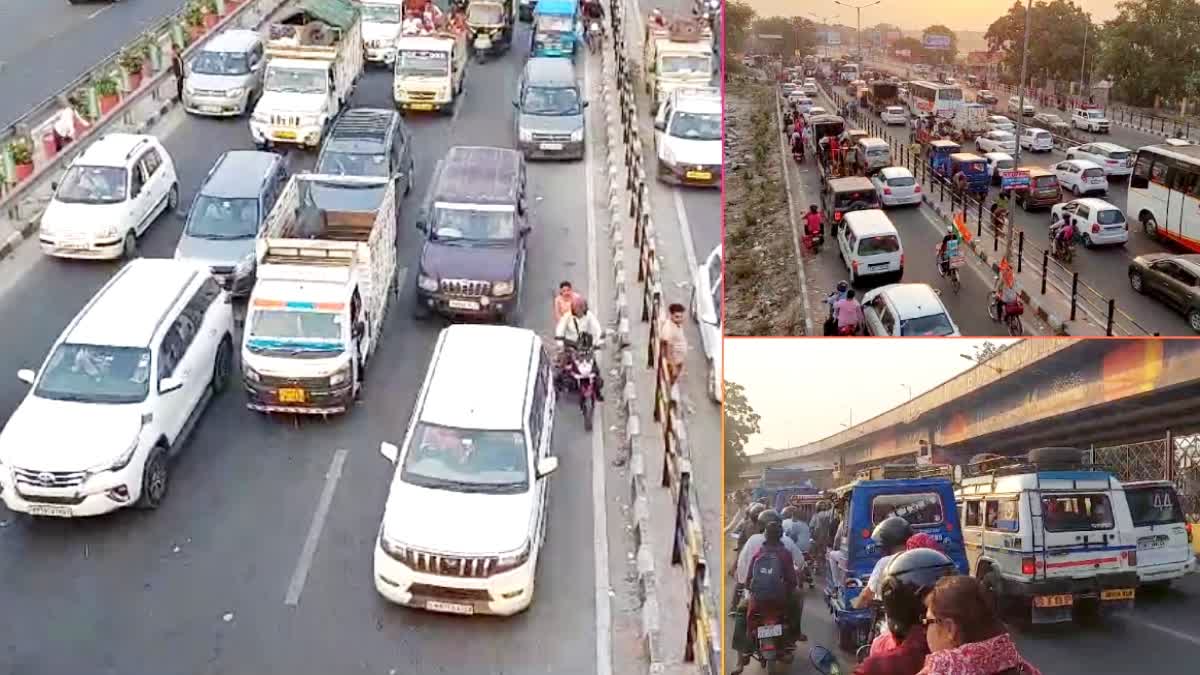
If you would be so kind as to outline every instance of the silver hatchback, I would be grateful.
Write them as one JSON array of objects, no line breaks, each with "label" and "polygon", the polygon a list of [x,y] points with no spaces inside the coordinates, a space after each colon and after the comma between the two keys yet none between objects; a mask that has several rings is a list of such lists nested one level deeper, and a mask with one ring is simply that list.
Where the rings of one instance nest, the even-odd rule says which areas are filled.
[{"label": "silver hatchback", "polygon": [[219,34],[206,44],[186,65],[183,93],[183,105],[189,113],[208,116],[236,117],[246,113],[260,93],[265,60],[263,42],[258,33],[248,30],[230,30]]}]

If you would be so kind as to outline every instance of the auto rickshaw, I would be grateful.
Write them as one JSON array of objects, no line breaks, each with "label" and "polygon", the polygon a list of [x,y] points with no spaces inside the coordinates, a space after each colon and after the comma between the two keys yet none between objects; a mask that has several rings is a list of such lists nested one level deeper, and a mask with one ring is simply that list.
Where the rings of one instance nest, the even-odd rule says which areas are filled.
[{"label": "auto rickshaw", "polygon": [[952,141],[943,139],[929,141],[928,148],[928,165],[935,174],[942,175],[947,175],[950,167],[950,155],[961,152],[961,145]]},{"label": "auto rickshaw", "polygon": [[824,583],[826,604],[834,618],[841,648],[853,652],[868,642],[876,612],[871,608],[855,609],[852,603],[866,585],[874,567],[883,553],[870,536],[877,524],[894,515],[906,519],[914,531],[929,534],[937,541],[962,574],[967,574],[968,566],[952,479],[953,469],[948,465],[888,465],[861,472],[854,482],[835,489],[838,501],[847,505],[841,515],[844,520],[842,539],[834,542],[828,557],[828,572]]},{"label": "auto rickshaw", "polygon": [[578,1],[574,0],[539,0],[534,11],[533,28],[531,32],[531,57],[555,57],[562,56],[573,58],[577,48],[577,31],[580,18]]},{"label": "auto rickshaw", "polygon": [[516,0],[470,0],[466,10],[466,20],[469,33],[469,43],[478,60],[482,62],[488,53],[498,55],[510,49],[516,20]]},{"label": "auto rickshaw", "polygon": [[954,153],[949,156],[949,176],[954,177],[961,171],[967,180],[967,192],[974,194],[988,194],[990,179],[987,168],[987,163],[985,159],[973,153]]}]

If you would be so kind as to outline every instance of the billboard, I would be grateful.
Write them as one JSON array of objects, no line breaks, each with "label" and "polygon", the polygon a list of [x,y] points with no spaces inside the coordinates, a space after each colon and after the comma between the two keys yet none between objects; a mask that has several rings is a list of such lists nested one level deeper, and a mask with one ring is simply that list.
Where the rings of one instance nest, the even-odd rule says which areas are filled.
[{"label": "billboard", "polygon": [[825,35],[825,44],[830,45],[841,45],[841,36],[839,32],[835,31],[828,31]]},{"label": "billboard", "polygon": [[924,35],[923,46],[927,49],[949,49],[951,45],[951,37],[944,35]]}]

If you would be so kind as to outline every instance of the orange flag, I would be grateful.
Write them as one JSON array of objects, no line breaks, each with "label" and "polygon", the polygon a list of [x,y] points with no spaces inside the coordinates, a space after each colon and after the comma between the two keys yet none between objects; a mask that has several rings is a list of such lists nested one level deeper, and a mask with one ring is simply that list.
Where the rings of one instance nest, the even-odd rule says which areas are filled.
[{"label": "orange flag", "polygon": [[954,216],[954,224],[964,242],[970,243],[973,235],[967,227],[965,220],[965,214],[961,212],[957,212]]}]

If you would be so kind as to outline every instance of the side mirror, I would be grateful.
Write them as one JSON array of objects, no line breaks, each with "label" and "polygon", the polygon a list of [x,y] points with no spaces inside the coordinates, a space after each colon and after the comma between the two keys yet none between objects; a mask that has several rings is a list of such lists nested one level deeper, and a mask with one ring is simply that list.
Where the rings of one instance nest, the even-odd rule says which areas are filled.
[{"label": "side mirror", "polygon": [[557,457],[551,456],[542,458],[538,461],[536,469],[538,478],[543,478],[555,472],[558,467],[558,461]]},{"label": "side mirror", "polygon": [[519,109],[520,105],[520,104],[519,100],[515,99],[512,102],[513,107]]},{"label": "side mirror", "polygon": [[35,381],[36,375],[35,371],[31,369],[22,369],[17,371],[17,378],[24,383],[32,385]]},{"label": "side mirror", "polygon": [[428,217],[427,209],[421,208],[418,213],[415,225],[417,229],[423,232],[427,230],[428,225],[427,221]]},{"label": "side mirror", "polygon": [[387,442],[381,442],[380,449],[381,454],[393,464],[394,464],[398,461],[399,449],[397,445]]},{"label": "side mirror", "polygon": [[52,181],[50,185],[52,192],[53,192],[57,191],[58,185],[57,181]]},{"label": "side mirror", "polygon": [[184,383],[183,379],[176,377],[167,377],[160,381],[159,390],[160,395],[163,394],[167,394],[180,389]]},{"label": "side mirror", "polygon": [[658,120],[656,119],[654,123],[654,128],[659,131],[665,131],[666,125],[665,120]]},{"label": "side mirror", "polygon": [[590,103],[590,101],[584,100],[582,103],[582,107],[585,108],[589,107]]}]

